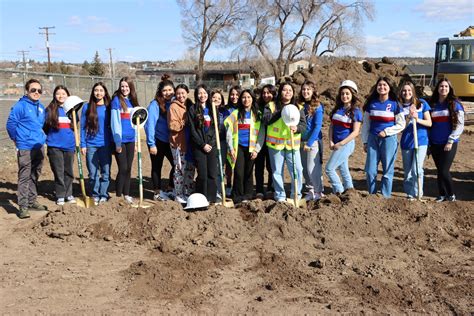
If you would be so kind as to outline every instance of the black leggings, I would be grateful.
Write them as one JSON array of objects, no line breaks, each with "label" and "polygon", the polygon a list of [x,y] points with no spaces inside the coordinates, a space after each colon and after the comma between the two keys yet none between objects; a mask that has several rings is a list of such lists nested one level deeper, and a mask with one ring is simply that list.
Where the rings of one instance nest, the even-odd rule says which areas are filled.
[{"label": "black leggings", "polygon": [[272,190],[273,181],[272,180],[272,171],[270,162],[270,158],[267,146],[264,144],[260,151],[255,160],[255,171],[256,189],[256,193],[264,193],[264,176],[265,166],[268,173],[268,180],[267,191]]},{"label": "black leggings", "polygon": [[216,146],[208,153],[206,153],[202,150],[197,148],[193,148],[194,159],[197,171],[196,186],[196,192],[205,195],[210,203],[215,203],[216,201],[217,187],[216,183],[217,179],[218,161]]},{"label": "black leggings", "polygon": [[244,147],[239,144],[238,149],[237,158],[234,170],[234,178],[232,194],[233,198],[236,202],[240,202],[242,200],[248,200],[252,199],[253,195],[253,179],[252,174],[255,161],[251,159],[251,154],[249,151],[249,147]]},{"label": "black leggings", "polygon": [[122,149],[121,153],[115,152],[116,161],[118,166],[118,171],[116,179],[116,196],[119,197],[123,195],[130,195],[130,185],[132,165],[134,157],[135,149],[135,145],[134,141],[129,143],[122,143],[121,147]]},{"label": "black leggings", "polygon": [[162,189],[161,180],[161,174],[164,158],[165,156],[170,163],[171,167],[169,174],[169,178],[168,187],[174,187],[174,182],[173,178],[174,172],[174,164],[170,144],[161,141],[155,138],[155,143],[157,150],[157,155],[150,155],[151,163],[151,174],[153,185],[153,190],[157,191]]},{"label": "black leggings", "polygon": [[453,161],[455,157],[457,149],[457,143],[453,143],[452,147],[450,151],[444,151],[445,144],[441,145],[434,144],[430,146],[432,156],[436,166],[437,170],[437,180],[439,192],[439,196],[451,196],[454,194],[452,178],[450,173],[450,169]]}]

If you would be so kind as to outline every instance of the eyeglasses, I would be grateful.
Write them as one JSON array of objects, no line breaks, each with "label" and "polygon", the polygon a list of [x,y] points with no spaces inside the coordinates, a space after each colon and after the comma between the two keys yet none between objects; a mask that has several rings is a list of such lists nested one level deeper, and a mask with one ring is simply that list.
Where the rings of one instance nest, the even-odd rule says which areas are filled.
[{"label": "eyeglasses", "polygon": [[34,93],[39,92],[37,93],[42,94],[42,89],[39,89],[33,88],[29,90],[29,93]]}]

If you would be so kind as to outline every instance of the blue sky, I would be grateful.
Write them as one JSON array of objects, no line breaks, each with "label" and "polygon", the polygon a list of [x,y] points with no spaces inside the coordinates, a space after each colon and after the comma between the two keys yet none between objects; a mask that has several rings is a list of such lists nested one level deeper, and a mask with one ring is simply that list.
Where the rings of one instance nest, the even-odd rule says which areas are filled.
[{"label": "blue sky", "polygon": [[[181,35],[181,16],[175,0],[81,0],[44,0],[40,1],[20,0],[0,0],[0,60],[19,60],[20,56],[17,51],[27,49],[29,58],[41,61],[47,60],[44,37],[37,28],[43,26],[55,26],[50,41],[53,61],[80,62],[91,60],[97,49],[103,61],[108,61],[107,48],[113,48],[114,60],[138,61],[143,60],[166,60],[183,58],[186,52],[186,46]],[[386,56],[433,56],[435,40],[440,37],[450,36],[474,24],[473,0],[374,0],[375,8],[375,21],[366,21],[363,31],[363,36],[366,55],[371,57]],[[210,49],[207,60],[227,60],[230,56],[230,51],[220,48]]]}]

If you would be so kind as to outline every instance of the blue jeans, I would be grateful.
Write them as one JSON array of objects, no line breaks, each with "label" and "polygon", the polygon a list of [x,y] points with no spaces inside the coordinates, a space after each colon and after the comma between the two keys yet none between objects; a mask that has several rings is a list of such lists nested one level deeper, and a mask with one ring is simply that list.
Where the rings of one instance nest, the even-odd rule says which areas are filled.
[{"label": "blue jeans", "polygon": [[[277,201],[282,201],[286,199],[286,195],[284,187],[284,163],[286,159],[287,167],[292,178],[291,189],[291,198],[293,198],[295,189],[293,183],[294,183],[292,151],[284,149],[280,151],[269,147],[268,147],[273,174],[273,183],[275,191],[275,195],[274,196]],[[299,148],[298,150],[294,150],[294,160],[296,168],[297,178],[297,186],[298,198],[301,198],[301,194],[303,174],[303,170]]]},{"label": "blue jeans", "polygon": [[381,191],[383,196],[388,198],[391,196],[394,171],[394,165],[397,153],[398,145],[397,135],[394,135],[382,138],[372,134],[369,134],[367,146],[367,154],[365,168],[368,190],[370,194],[375,194],[377,191],[376,185],[378,164],[380,160],[382,164],[382,170]]},{"label": "blue jeans", "polygon": [[[348,189],[352,189],[353,185],[352,178],[349,169],[349,163],[348,165],[349,158],[354,151],[355,145],[355,141],[353,140],[333,151],[326,165],[325,171],[328,177],[330,183],[332,187],[334,193],[341,193]],[[336,171],[339,170],[342,178],[342,184]]]},{"label": "blue jeans", "polygon": [[[415,163],[415,149],[410,149],[406,150],[402,149],[402,154],[404,174],[404,180],[403,185],[405,193],[410,197],[418,197],[418,190],[420,190],[420,196],[423,196],[423,181],[424,173],[423,166],[427,151],[427,145],[423,146],[419,146],[417,155],[417,159],[418,169]],[[421,187],[422,188],[418,189],[418,175],[421,180]],[[419,173],[417,175],[417,168]]]},{"label": "blue jeans", "polygon": [[108,189],[110,182],[111,151],[111,149],[108,145],[103,147],[87,147],[86,158],[87,167],[89,172],[89,187],[94,198],[109,198]]}]

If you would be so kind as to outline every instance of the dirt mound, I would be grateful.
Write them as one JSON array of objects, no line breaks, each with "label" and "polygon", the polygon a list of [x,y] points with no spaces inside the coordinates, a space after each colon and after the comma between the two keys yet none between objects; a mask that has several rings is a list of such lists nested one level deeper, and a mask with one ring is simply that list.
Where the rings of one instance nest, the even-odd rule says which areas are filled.
[{"label": "dirt mound", "polygon": [[[474,280],[471,267],[474,217],[467,202],[436,204],[424,204],[400,198],[387,199],[374,195],[353,191],[340,197],[329,195],[317,203],[309,203],[310,209],[295,209],[290,204],[257,200],[240,204],[235,210],[213,205],[207,211],[187,213],[176,202],[157,202],[149,209],[134,209],[114,199],[106,207],[86,209],[70,206],[47,214],[42,221],[33,227],[37,241],[51,236],[70,243],[76,239],[145,245],[149,250],[148,257],[134,262],[121,272],[125,293],[140,299],[175,302],[190,310],[198,310],[217,300],[226,292],[252,299],[256,311],[260,310],[258,304],[270,309],[275,302],[296,304],[298,311],[330,310],[340,312],[350,310],[385,312],[470,313]],[[241,301],[237,300],[228,306],[215,306],[208,311],[243,311]]]},{"label": "dirt mound", "polygon": [[321,96],[321,101],[330,108],[334,107],[339,84],[344,80],[351,79],[358,85],[359,95],[363,98],[369,95],[370,89],[375,83],[378,77],[382,76],[386,76],[393,80],[397,86],[402,79],[409,77],[401,67],[386,58],[382,58],[381,62],[365,61],[359,62],[355,60],[347,59],[338,59],[331,63],[322,66],[316,65],[309,70],[301,70],[294,72],[290,80],[300,86],[307,79],[314,81]]}]

